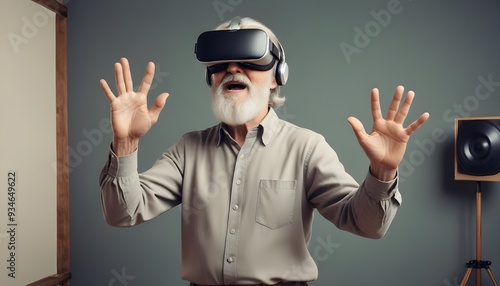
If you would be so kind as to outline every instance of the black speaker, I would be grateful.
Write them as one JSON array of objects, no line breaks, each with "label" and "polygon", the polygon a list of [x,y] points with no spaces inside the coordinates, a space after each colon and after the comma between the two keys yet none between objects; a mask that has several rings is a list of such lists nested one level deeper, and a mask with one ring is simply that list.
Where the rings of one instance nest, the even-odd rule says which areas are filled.
[{"label": "black speaker", "polygon": [[483,117],[455,118],[455,180],[484,181],[500,181],[500,116],[496,117]]}]

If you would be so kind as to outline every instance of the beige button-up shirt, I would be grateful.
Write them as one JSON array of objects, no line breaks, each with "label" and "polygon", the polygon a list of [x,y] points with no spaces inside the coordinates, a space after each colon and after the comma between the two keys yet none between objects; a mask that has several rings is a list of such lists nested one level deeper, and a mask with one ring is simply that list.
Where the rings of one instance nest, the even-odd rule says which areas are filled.
[{"label": "beige button-up shirt", "polygon": [[340,229],[371,238],[379,238],[386,232],[401,202],[401,196],[397,188],[397,179],[389,182],[380,182],[368,173],[361,186],[346,172],[337,155],[321,135],[279,119],[272,108],[265,119],[256,127],[249,131],[242,148],[229,136],[223,123],[201,131],[187,133],[175,144],[166,150],[150,169],[140,174],[137,170],[137,151],[130,155],[118,157],[111,152],[100,176],[101,195],[105,219],[110,225],[123,227],[135,225],[149,220],[178,205],[182,208],[182,279],[201,285],[217,285],[274,284],[284,281],[311,281],[317,279],[317,267],[307,247],[310,240],[314,209]]}]

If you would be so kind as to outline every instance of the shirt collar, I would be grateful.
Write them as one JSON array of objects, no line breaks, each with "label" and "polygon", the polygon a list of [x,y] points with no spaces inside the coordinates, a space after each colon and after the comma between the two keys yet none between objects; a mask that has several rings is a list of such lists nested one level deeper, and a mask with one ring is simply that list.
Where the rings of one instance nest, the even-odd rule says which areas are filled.
[{"label": "shirt collar", "polygon": [[217,145],[218,147],[221,143],[225,135],[226,136],[230,136],[227,133],[226,127],[224,123],[220,122],[217,127],[218,131],[217,133],[218,133]]},{"label": "shirt collar", "polygon": [[[267,146],[271,140],[278,126],[280,120],[274,109],[270,107],[268,113],[265,117],[256,128],[259,128],[259,134],[261,134],[261,138],[263,145]],[[227,125],[222,122],[218,124],[218,134],[217,147],[221,144],[224,136],[229,136],[227,129]]]},{"label": "shirt collar", "polygon": [[280,120],[273,108],[270,108],[268,113],[264,119],[263,119],[259,125],[262,131],[262,135],[261,139],[263,144],[267,146],[270,142],[278,126],[278,124]]}]

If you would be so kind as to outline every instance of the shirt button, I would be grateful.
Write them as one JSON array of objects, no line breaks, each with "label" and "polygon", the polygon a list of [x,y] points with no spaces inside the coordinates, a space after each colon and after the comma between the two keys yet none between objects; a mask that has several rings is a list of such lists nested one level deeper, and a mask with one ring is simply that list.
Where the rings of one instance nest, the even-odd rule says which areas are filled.
[{"label": "shirt button", "polygon": [[240,185],[241,184],[241,180],[239,178],[236,182],[236,185]]},{"label": "shirt button", "polygon": [[245,158],[245,154],[241,154],[240,157],[241,159]]},{"label": "shirt button", "polygon": [[231,229],[230,232],[231,234],[235,234],[236,232],[236,230],[235,229]]},{"label": "shirt button", "polygon": [[234,261],[233,257],[228,257],[227,260],[228,263],[232,263]]},{"label": "shirt button", "polygon": [[238,210],[239,206],[238,205],[234,205],[233,208],[234,211]]}]

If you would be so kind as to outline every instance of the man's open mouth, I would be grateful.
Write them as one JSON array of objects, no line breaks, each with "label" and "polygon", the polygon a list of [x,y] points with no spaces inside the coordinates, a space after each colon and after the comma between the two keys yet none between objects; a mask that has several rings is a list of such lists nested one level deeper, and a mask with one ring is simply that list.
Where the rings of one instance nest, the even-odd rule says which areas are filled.
[{"label": "man's open mouth", "polygon": [[227,90],[228,90],[234,91],[243,90],[247,88],[247,85],[241,82],[237,81],[231,81],[225,85]]}]

